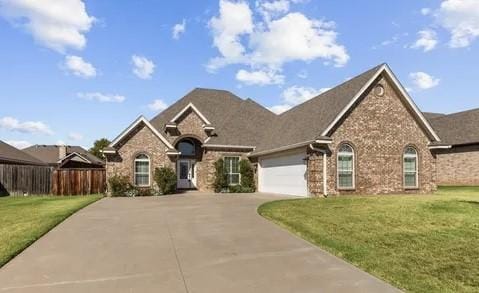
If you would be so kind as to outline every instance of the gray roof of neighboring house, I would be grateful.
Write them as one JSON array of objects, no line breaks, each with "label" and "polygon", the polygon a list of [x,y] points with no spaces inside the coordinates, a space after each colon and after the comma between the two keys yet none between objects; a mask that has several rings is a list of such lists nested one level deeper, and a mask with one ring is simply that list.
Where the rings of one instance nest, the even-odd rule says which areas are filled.
[{"label": "gray roof of neighboring house", "polygon": [[[56,165],[60,159],[59,156],[59,148],[62,146],[56,145],[34,145],[23,150],[25,152],[33,156],[39,160],[44,162],[50,165]],[[97,165],[103,165],[104,163],[102,160],[91,154],[83,148],[79,146],[66,146],[66,156],[72,153],[77,153],[89,160],[92,164]]]},{"label": "gray roof of neighboring house", "polygon": [[25,152],[18,149],[0,140],[0,162],[4,162],[17,164],[34,165],[44,165],[46,164]]},{"label": "gray roof of neighboring house", "polygon": [[216,128],[214,132],[218,135],[212,137],[206,144],[255,146],[261,137],[262,128],[276,117],[276,115],[260,105],[249,99],[244,100],[228,91],[220,90],[197,88],[190,92],[167,109],[159,114],[150,121],[153,126],[164,134],[164,127],[172,119],[184,108],[191,102]]},{"label": "gray roof of neighboring house", "polygon": [[275,121],[266,129],[260,143],[253,153],[254,153],[303,142],[314,139],[320,136],[339,114],[350,102],[354,97],[377,72],[384,65],[381,64],[307,101],[279,115]]},{"label": "gray roof of neighboring house", "polygon": [[434,118],[428,118],[433,128],[437,131],[442,143],[453,145],[459,145],[479,143],[479,109],[475,109],[471,110],[447,115],[438,116]]}]

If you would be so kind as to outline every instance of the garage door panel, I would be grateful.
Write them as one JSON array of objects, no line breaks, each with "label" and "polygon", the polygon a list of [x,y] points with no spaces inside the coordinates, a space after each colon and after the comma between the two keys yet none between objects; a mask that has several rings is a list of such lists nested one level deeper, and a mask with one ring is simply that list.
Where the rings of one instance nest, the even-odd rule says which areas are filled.
[{"label": "garage door panel", "polygon": [[295,195],[302,196],[307,196],[307,172],[306,165],[304,161],[305,153],[301,151],[301,153],[292,154],[281,156],[277,156],[273,158],[260,159],[261,168],[260,177],[259,191],[264,192]]}]

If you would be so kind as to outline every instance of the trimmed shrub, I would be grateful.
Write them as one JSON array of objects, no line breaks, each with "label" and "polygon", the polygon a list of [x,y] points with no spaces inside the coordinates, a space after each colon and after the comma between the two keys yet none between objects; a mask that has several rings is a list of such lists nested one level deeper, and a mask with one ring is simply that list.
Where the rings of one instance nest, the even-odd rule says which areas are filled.
[{"label": "trimmed shrub", "polygon": [[177,176],[175,172],[172,168],[168,167],[162,167],[160,168],[156,168],[154,177],[155,181],[158,186],[160,194],[171,194],[176,192],[177,178]]},{"label": "trimmed shrub", "polygon": [[111,195],[115,197],[120,196],[127,196],[127,192],[133,188],[134,187],[130,184],[129,179],[127,176],[123,176],[115,175],[108,179],[109,184],[111,192]]},{"label": "trimmed shrub", "polygon": [[228,187],[228,192],[233,193],[242,193],[244,192],[242,186],[240,185],[233,185]]},{"label": "trimmed shrub", "polygon": [[224,164],[224,160],[220,158],[215,163],[215,180],[213,184],[214,190],[218,193],[223,191],[228,187],[227,180],[227,175],[225,172]]},{"label": "trimmed shrub", "polygon": [[240,161],[241,186],[242,192],[249,193],[254,192],[256,189],[255,183],[254,172],[253,168],[249,160],[245,159],[244,159]]}]

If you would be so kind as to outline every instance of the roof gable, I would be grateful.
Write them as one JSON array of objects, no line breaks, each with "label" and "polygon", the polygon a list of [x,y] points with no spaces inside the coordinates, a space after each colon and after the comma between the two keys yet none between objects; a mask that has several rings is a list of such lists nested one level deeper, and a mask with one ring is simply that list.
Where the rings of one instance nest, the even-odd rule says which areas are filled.
[{"label": "roof gable", "polygon": [[140,116],[127,128],[118,136],[110,143],[109,147],[113,148],[124,138],[140,124],[143,123],[170,149],[174,149],[174,148],[168,140],[143,116]]},{"label": "roof gable", "polygon": [[192,102],[190,102],[187,106],[182,109],[176,116],[172,118],[170,122],[172,123],[176,123],[183,115],[186,111],[190,110],[190,109],[196,113],[205,124],[209,125],[211,124],[207,118],[198,110]]},{"label": "roof gable", "polygon": [[386,64],[381,64],[295,107],[281,114],[264,132],[263,138],[253,154],[263,153],[268,150],[281,149],[285,146],[294,146],[305,142],[312,141],[319,137],[328,137],[358,100],[363,96],[365,92],[381,74],[386,75],[392,82],[404,100],[406,105],[410,108],[415,117],[424,128],[432,141],[439,141],[440,139],[424,116],[419,110],[403,87]]},{"label": "roof gable", "polygon": [[382,74],[386,75],[393,83],[394,86],[398,89],[400,93],[400,97],[404,98],[408,107],[411,109],[418,120],[426,130],[430,136],[432,140],[436,141],[440,141],[439,137],[429,123],[412,99],[408,93],[396,77],[387,64],[383,64],[376,72],[363,86],[355,95],[351,100],[342,110],[336,117],[326,128],[321,135],[326,136],[330,135],[332,130],[346,114],[363,95],[367,89],[371,86],[374,81]]}]

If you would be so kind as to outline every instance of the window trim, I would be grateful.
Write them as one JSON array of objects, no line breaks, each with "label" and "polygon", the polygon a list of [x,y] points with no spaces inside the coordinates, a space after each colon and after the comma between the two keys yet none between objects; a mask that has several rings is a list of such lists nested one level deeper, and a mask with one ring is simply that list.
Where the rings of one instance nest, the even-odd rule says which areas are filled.
[{"label": "window trim", "polygon": [[[140,187],[150,187],[151,185],[151,160],[149,155],[145,153],[137,153],[134,158],[133,173],[133,182],[135,186]],[[136,163],[139,162],[148,162],[148,173],[144,172],[137,172],[136,169]],[[148,176],[148,184],[144,185],[141,185],[137,184],[137,179],[136,175],[139,174],[147,174]],[[138,159],[139,155],[140,156],[143,155],[147,157],[147,159]]]},{"label": "window trim", "polygon": [[[403,186],[405,190],[414,190],[419,189],[419,154],[417,148],[411,145],[409,145],[404,148],[402,157],[403,175],[402,173],[403,181]],[[406,165],[405,161],[406,157],[412,158],[411,157],[415,158],[415,186],[407,186],[406,183],[406,169],[405,165]],[[409,149],[411,149],[415,151],[415,155],[408,154],[405,152]],[[413,172],[408,172],[411,173]]]},{"label": "window trim", "polygon": [[[188,157],[195,157],[197,154],[196,149],[196,145],[194,141],[190,139],[186,138],[185,138],[181,140],[177,143],[177,148],[180,153],[181,156]],[[185,142],[191,144],[191,145],[193,148],[193,154],[190,154],[186,155],[181,152],[180,148],[180,144]]]},{"label": "window trim", "polygon": [[[239,156],[226,156],[223,158],[225,170],[226,168],[226,159],[229,158],[237,158],[238,160],[238,173],[236,173],[230,172],[233,170],[226,170],[227,177],[228,179],[228,175],[238,174],[238,183],[234,184],[228,183],[228,186],[236,186],[241,184],[241,176],[239,162],[240,164],[241,157]],[[231,168],[229,169],[232,169],[232,165],[231,163]]]},{"label": "window trim", "polygon": [[[356,166],[355,159],[356,161],[355,150],[351,143],[344,142],[346,143],[340,143],[337,149],[336,164],[336,180],[337,184],[336,185],[338,190],[351,191],[356,189],[356,177],[355,179],[356,173]],[[342,153],[339,151],[343,146],[347,146],[351,149],[352,163],[352,186],[346,187],[341,187],[339,177],[340,177],[339,158]]]}]

